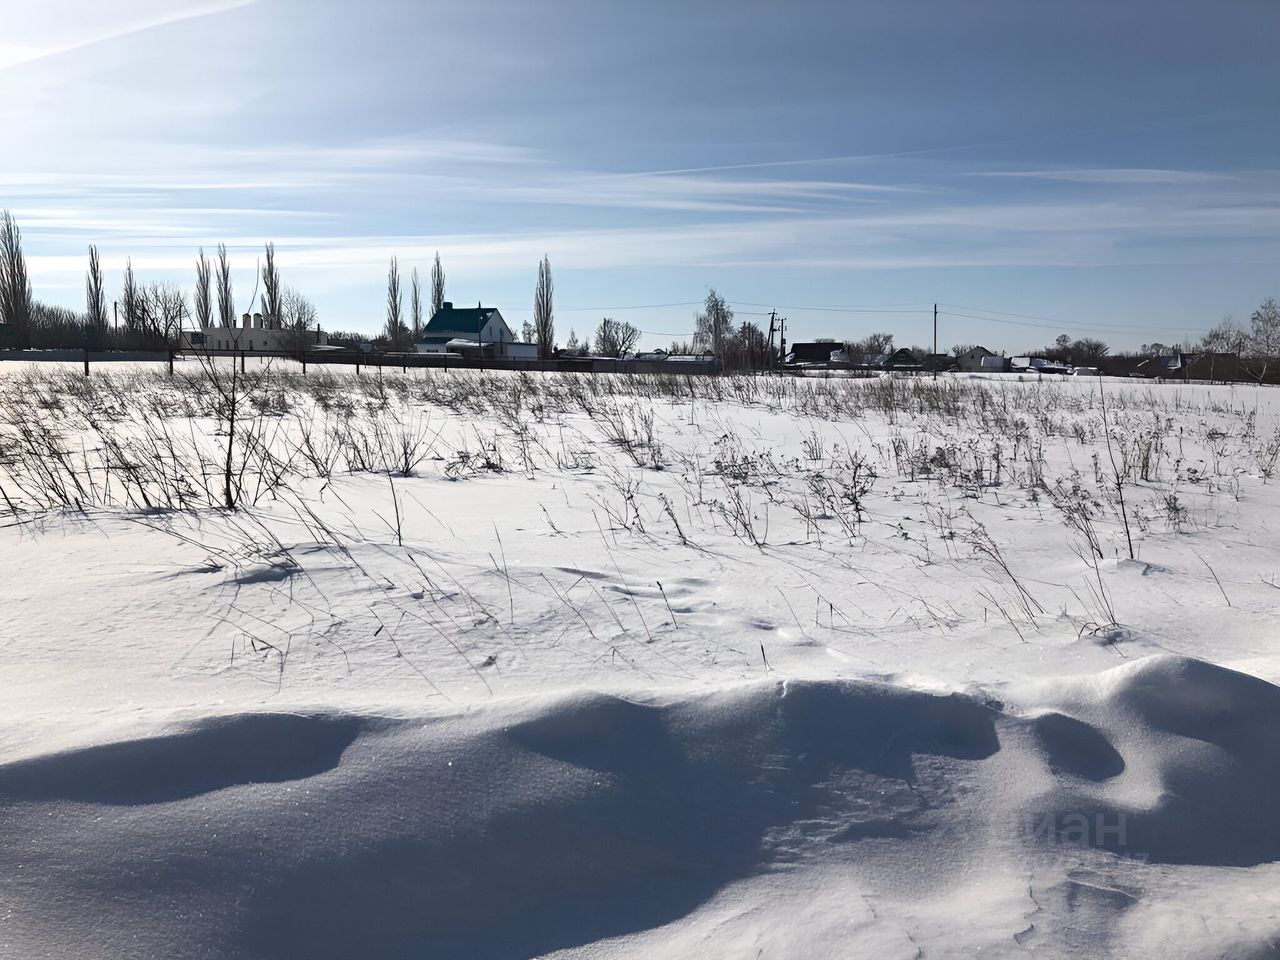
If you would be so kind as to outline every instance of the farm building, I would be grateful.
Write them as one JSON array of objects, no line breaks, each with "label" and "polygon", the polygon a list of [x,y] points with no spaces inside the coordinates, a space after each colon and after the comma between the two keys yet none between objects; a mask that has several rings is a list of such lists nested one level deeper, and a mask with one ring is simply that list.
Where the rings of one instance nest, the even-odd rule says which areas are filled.
[{"label": "farm building", "polygon": [[431,317],[415,344],[418,353],[459,352],[457,344],[467,344],[467,352],[473,355],[501,358],[526,357],[528,352],[519,348],[527,345],[512,346],[517,343],[515,336],[497,308],[486,308],[478,304],[476,308],[457,308],[450,302],[446,302]]},{"label": "farm building", "polygon": [[996,357],[997,355],[983,346],[973,346],[968,350],[958,355],[956,359],[959,370],[963,372],[977,372],[988,371],[992,368],[990,363],[983,363],[987,358]]},{"label": "farm building", "polygon": [[179,350],[203,349],[212,351],[283,352],[294,352],[322,347],[328,344],[327,334],[320,330],[300,330],[273,328],[260,312],[252,315],[245,313],[242,319],[242,325],[238,327],[212,326],[180,331]]}]

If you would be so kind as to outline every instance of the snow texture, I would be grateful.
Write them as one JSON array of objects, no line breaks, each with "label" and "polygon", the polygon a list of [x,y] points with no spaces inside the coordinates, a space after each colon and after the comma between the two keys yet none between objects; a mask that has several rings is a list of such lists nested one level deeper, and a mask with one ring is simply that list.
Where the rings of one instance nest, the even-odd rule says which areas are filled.
[{"label": "snow texture", "polygon": [[[1258,958],[1280,956],[1280,670],[1275,640],[1277,403],[1271,390],[1206,386],[1050,383],[974,378],[925,383],[685,380],[438,374],[377,378],[262,371],[245,431],[293,465],[271,484],[260,458],[234,512],[197,467],[216,464],[226,433],[197,369],[170,381],[148,366],[97,374],[93,393],[49,364],[0,368],[0,487],[8,497],[0,528],[0,956],[20,958],[804,958],[972,956]],[[358,444],[383,430],[427,445],[407,471],[360,461]],[[323,472],[301,450],[308,425],[345,451]],[[173,445],[156,444],[145,424],[170,423]],[[143,478],[151,455],[169,472]],[[101,449],[129,456],[104,467]]]}]

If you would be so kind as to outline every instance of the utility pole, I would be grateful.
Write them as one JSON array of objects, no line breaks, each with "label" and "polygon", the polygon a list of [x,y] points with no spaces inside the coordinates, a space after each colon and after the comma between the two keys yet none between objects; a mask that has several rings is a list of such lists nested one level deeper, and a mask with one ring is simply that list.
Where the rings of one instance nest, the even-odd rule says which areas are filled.
[{"label": "utility pole", "polygon": [[771,370],[776,366],[776,356],[773,352],[773,347],[776,319],[776,310],[770,310],[770,323],[768,337],[768,348],[769,366]]},{"label": "utility pole", "polygon": [[786,353],[786,345],[785,328],[786,318],[779,318],[780,341],[779,354],[779,359],[780,363],[785,359]]},{"label": "utility pole", "polygon": [[933,309],[933,355],[932,359],[933,373],[933,378],[936,382],[937,376],[937,325],[938,307],[935,302]]}]

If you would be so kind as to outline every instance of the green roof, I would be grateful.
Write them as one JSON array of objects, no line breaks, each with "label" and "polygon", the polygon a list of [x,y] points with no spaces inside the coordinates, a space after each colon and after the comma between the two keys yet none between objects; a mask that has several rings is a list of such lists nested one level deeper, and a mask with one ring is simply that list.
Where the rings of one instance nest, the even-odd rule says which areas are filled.
[{"label": "green roof", "polygon": [[498,312],[496,308],[455,308],[450,304],[435,312],[423,329],[420,340],[461,335],[477,339],[486,323]]}]

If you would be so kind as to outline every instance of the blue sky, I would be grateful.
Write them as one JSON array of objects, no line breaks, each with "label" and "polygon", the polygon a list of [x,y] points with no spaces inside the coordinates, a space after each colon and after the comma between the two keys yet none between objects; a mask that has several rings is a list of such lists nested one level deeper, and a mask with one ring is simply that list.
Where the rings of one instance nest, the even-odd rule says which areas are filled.
[{"label": "blue sky", "polygon": [[242,308],[264,240],[274,240],[284,279],[312,297],[327,328],[375,330],[382,322],[387,259],[426,272],[437,249],[446,267],[450,300],[499,306],[516,327],[530,315],[538,259],[552,259],[558,334],[584,333],[605,314],[635,322],[655,345],[691,331],[695,304],[714,286],[749,320],[778,307],[795,339],[892,330],[901,344],[929,342],[934,301],[944,304],[938,345],[975,341],[1015,353],[1064,333],[1102,337],[1117,348],[1193,335],[1232,313],[1239,322],[1280,283],[1280,5],[1273,0],[1072,0],[949,0],[611,3],[600,0],[367,0],[116,0],[0,1],[0,203],[19,217],[38,298],[81,305],[87,244],[98,243],[112,289],[128,255],[142,277],[190,283],[197,249],[229,244]]}]

